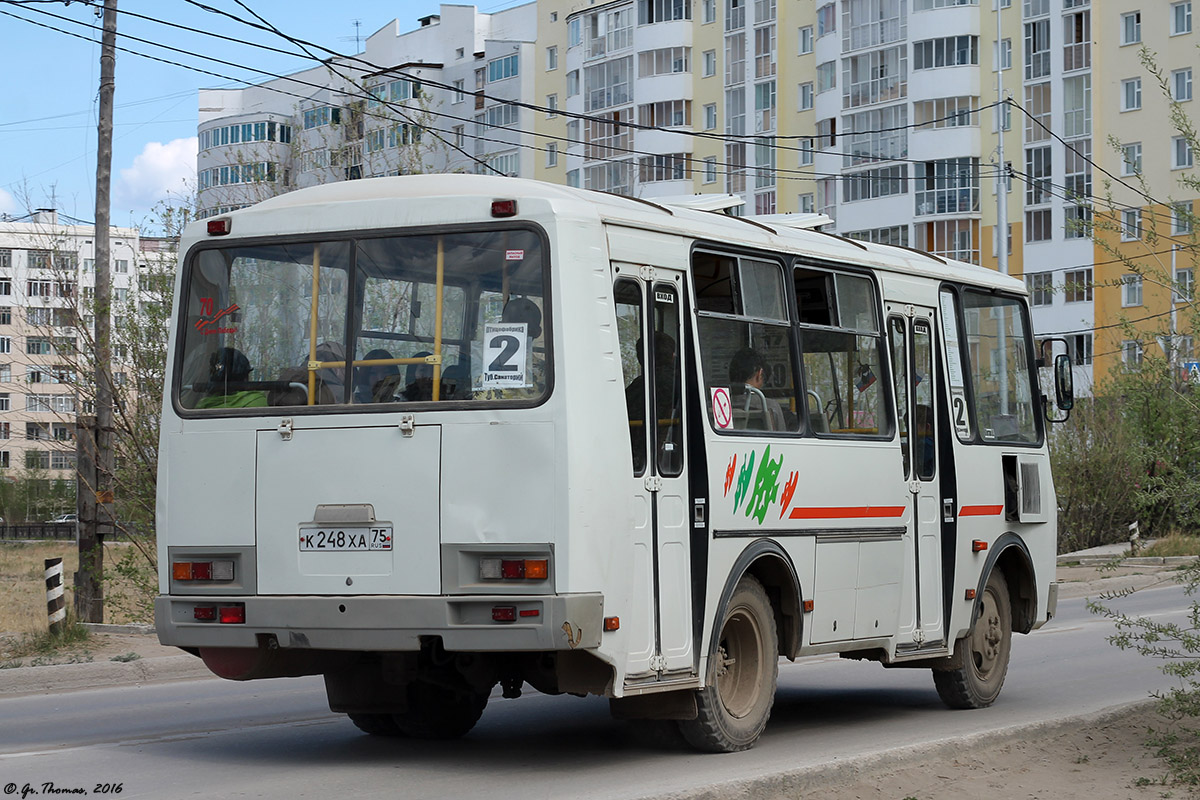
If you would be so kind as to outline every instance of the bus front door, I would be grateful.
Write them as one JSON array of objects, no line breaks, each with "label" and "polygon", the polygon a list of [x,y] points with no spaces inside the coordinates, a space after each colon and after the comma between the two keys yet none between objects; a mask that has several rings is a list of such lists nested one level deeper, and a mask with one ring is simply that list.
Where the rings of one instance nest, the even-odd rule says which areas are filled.
[{"label": "bus front door", "polygon": [[911,566],[906,571],[911,589],[904,601],[900,627],[902,641],[909,634],[913,645],[920,649],[939,649],[945,646],[941,541],[941,502],[938,475],[938,396],[934,352],[935,330],[933,309],[908,305],[896,306],[889,304],[889,335],[904,457],[904,471],[911,498]]},{"label": "bus front door", "polygon": [[631,487],[634,507],[633,612],[639,619],[629,621],[629,678],[657,678],[694,670],[693,633],[691,601],[689,489],[686,472],[682,362],[682,274],[666,270],[620,265],[619,273],[631,276],[619,278],[615,285],[633,458]]}]

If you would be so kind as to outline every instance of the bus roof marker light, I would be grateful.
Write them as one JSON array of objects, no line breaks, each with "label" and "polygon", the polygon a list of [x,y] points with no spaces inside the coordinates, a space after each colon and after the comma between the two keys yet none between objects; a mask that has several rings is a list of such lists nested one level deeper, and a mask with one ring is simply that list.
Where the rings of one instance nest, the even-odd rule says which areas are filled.
[{"label": "bus roof marker light", "polygon": [[517,215],[517,201],[514,199],[496,199],[491,202],[491,216],[495,218],[505,218],[512,217]]},{"label": "bus roof marker light", "polygon": [[217,236],[228,235],[231,231],[231,220],[227,218],[222,218],[218,219],[210,219],[207,223],[207,231],[210,236]]}]

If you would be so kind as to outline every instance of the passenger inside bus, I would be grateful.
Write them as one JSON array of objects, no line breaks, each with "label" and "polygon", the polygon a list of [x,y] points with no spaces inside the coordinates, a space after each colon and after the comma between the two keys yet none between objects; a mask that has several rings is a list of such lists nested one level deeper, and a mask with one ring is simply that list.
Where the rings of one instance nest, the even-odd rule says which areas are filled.
[{"label": "passenger inside bus", "polygon": [[[354,371],[354,381],[353,402],[357,404],[362,403],[383,402],[376,394],[376,389],[380,387],[381,383],[389,377],[398,374],[398,369],[396,365],[382,365],[377,364],[356,367]],[[389,351],[382,349],[373,349],[361,359],[366,361],[392,359],[393,357]]]},{"label": "passenger inside bus", "polygon": [[736,352],[730,362],[729,371],[735,428],[777,431],[788,430],[782,407],[777,401],[764,395],[762,390],[765,383],[766,362],[755,349],[747,347]]},{"label": "passenger inside bus", "polygon": [[[654,358],[656,377],[655,385],[658,389],[656,400],[657,426],[673,425],[680,413],[675,404],[680,395],[678,384],[679,375],[676,366],[676,344],[671,336],[663,332],[654,332],[655,351]],[[645,401],[644,342],[640,336],[636,343],[636,354],[640,372],[625,389],[635,473],[645,467],[646,452],[645,413]],[[661,389],[668,386],[676,388],[669,394]],[[658,434],[653,427],[650,434],[657,440]]]},{"label": "passenger inside bus", "polygon": [[251,390],[244,387],[249,380],[252,368],[248,359],[239,349],[228,347],[224,347],[210,355],[209,394],[198,401],[195,408],[232,408],[263,407],[267,406],[267,394],[260,390]]}]

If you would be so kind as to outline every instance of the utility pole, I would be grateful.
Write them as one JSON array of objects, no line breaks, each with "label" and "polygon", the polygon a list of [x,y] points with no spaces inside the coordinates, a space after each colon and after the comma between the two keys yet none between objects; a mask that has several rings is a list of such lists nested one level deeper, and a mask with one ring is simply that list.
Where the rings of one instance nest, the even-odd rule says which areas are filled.
[{"label": "utility pole", "polygon": [[[113,518],[113,394],[110,382],[111,336],[110,207],[113,116],[115,85],[115,45],[117,22],[117,0],[104,0],[100,71],[95,214],[95,371],[94,375],[96,423],[94,427],[77,426],[78,436],[94,436],[94,468],[91,475],[82,475],[77,489],[79,569],[75,577],[75,604],[78,620],[103,623],[103,543],[105,534],[111,531]],[[93,443],[81,442],[80,450]]]}]

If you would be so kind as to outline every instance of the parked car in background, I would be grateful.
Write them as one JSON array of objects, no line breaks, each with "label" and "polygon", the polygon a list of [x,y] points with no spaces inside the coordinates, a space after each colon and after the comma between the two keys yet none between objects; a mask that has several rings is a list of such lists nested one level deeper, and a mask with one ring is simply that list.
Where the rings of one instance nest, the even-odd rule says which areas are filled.
[{"label": "parked car in background", "polygon": [[47,520],[47,524],[56,524],[73,523],[77,521],[77,513],[69,513],[67,514],[61,514],[53,519]]}]

